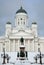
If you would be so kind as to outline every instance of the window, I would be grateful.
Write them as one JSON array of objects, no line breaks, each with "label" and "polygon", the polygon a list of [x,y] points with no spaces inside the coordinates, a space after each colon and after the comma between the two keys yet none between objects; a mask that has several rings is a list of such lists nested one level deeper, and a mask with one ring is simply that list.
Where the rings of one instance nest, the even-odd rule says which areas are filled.
[{"label": "window", "polygon": [[40,48],[38,48],[38,52],[40,52]]},{"label": "window", "polygon": [[19,26],[19,21],[18,24]]},{"label": "window", "polygon": [[18,20],[18,26],[19,24],[19,18]]},{"label": "window", "polygon": [[37,45],[40,46],[40,44]]},{"label": "window", "polygon": [[22,21],[22,18],[21,19]]},{"label": "window", "polygon": [[25,21],[24,24],[25,26]]},{"label": "window", "polygon": [[5,50],[5,48],[3,48],[3,53]]},{"label": "window", "polygon": [[21,23],[22,25],[22,22]]}]

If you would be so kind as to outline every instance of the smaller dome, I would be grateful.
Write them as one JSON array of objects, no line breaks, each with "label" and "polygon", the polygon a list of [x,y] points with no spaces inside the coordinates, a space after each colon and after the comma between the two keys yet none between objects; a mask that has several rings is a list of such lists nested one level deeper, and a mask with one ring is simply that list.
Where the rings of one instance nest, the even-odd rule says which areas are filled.
[{"label": "smaller dome", "polygon": [[6,24],[10,24],[12,23],[8,21]]},{"label": "smaller dome", "polygon": [[32,24],[38,24],[36,22],[32,22]]},{"label": "smaller dome", "polygon": [[16,14],[19,13],[26,13],[27,15],[27,13],[22,7],[21,5],[20,9],[16,12]]}]

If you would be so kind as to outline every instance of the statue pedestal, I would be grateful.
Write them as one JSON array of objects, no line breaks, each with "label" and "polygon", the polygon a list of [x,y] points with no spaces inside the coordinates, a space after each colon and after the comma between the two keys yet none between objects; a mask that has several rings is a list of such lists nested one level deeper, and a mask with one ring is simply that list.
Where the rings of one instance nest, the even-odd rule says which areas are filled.
[{"label": "statue pedestal", "polygon": [[23,57],[18,57],[17,60],[27,60],[29,58]]}]

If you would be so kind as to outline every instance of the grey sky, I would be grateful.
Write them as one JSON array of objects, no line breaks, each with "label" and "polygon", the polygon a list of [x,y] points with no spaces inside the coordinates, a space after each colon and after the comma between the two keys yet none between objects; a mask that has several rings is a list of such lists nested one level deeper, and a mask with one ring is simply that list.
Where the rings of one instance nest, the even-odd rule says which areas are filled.
[{"label": "grey sky", "polygon": [[5,25],[8,20],[12,23],[13,27],[15,22],[14,19],[16,11],[20,8],[21,5],[22,4],[23,8],[27,11],[29,19],[28,22],[29,20],[29,27],[33,21],[36,21],[38,25],[39,36],[44,36],[44,0],[22,0],[22,3],[19,1],[21,0],[0,0],[0,35],[3,35],[5,31]]}]

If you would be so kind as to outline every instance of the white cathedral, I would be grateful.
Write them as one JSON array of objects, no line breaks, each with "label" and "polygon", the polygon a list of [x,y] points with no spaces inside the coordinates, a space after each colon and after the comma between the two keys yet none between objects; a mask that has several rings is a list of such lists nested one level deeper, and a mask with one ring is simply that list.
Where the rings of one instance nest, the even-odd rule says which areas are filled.
[{"label": "white cathedral", "polygon": [[[32,23],[31,27],[27,26],[28,20],[28,15],[26,11],[24,11],[26,10],[22,8],[24,7],[19,7],[21,8],[17,10],[15,17],[15,25],[13,28],[10,22],[9,21],[6,23],[6,27],[5,34],[4,36],[0,36],[0,51],[1,53],[4,49],[5,47],[5,51],[10,52],[19,52],[21,50],[29,52],[40,52],[38,51],[44,52],[44,37],[38,37],[38,27],[36,22],[32,22]],[[22,39],[22,40],[21,41],[21,39]],[[23,42],[23,43],[22,44],[22,42]]]}]

